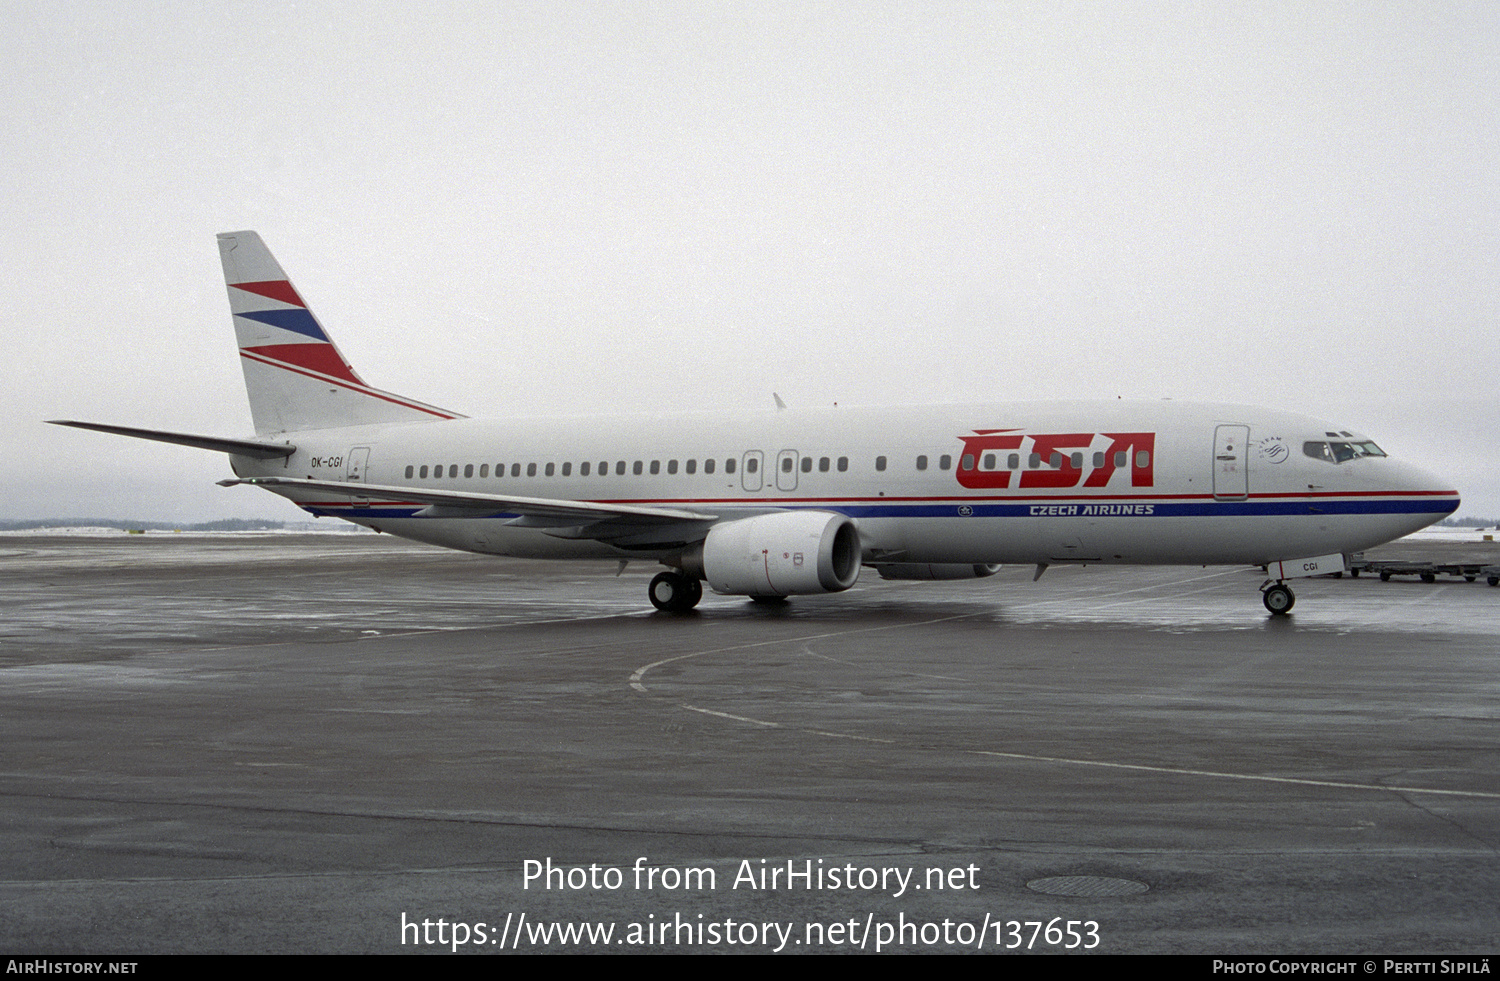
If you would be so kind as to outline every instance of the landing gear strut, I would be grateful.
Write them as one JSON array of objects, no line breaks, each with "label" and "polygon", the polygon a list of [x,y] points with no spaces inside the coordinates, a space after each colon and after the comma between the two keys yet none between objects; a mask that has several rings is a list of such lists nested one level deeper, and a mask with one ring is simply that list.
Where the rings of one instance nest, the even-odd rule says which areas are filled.
[{"label": "landing gear strut", "polygon": [[1263,589],[1263,602],[1266,608],[1271,614],[1280,616],[1288,614],[1295,604],[1295,597],[1291,589],[1283,583],[1278,582]]},{"label": "landing gear strut", "polygon": [[702,597],[702,581],[673,570],[660,573],[654,577],[648,588],[649,597],[653,605],[659,610],[670,613],[686,612],[696,606]]}]

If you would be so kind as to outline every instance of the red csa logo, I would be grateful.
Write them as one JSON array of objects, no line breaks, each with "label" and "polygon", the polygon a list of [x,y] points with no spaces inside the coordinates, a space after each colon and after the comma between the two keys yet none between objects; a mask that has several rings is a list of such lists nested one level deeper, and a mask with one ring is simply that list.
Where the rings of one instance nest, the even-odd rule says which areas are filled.
[{"label": "red csa logo", "polygon": [[[1010,488],[1013,469],[1019,471],[1018,488],[1105,487],[1117,469],[1129,466],[1132,487],[1151,487],[1154,483],[1154,433],[1078,433],[1025,435],[1019,430],[976,430],[972,436],[961,437],[965,448],[955,475],[961,486],[972,489]],[[1009,466],[1003,457],[992,466],[985,456],[1015,450],[1023,459],[1019,468]],[[1027,467],[1025,457],[1040,456],[1040,468]],[[1075,455],[1082,463],[1075,465]]]}]

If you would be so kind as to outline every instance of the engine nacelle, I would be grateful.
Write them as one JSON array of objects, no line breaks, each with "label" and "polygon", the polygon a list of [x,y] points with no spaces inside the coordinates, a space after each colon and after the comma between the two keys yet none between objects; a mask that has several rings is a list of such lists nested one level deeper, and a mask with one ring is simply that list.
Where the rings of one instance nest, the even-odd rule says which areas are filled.
[{"label": "engine nacelle", "polygon": [[861,549],[857,526],[848,516],[826,511],[798,511],[767,514],[713,525],[701,547],[701,574],[713,592],[729,595],[782,596],[843,591],[856,583],[861,567]]},{"label": "engine nacelle", "polygon": [[874,567],[881,577],[888,580],[922,580],[927,581],[972,579],[983,578],[994,575],[1002,567],[997,564],[940,564],[918,563],[886,563]]}]

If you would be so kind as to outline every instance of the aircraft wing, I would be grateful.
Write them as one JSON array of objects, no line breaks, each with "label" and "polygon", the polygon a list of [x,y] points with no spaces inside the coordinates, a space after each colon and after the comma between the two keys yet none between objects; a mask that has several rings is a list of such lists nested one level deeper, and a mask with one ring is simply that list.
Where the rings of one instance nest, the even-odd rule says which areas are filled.
[{"label": "aircraft wing", "polygon": [[[413,515],[419,517],[479,517],[507,513],[520,515],[512,524],[536,528],[583,526],[606,522],[613,526],[642,526],[715,521],[718,515],[675,509],[463,492],[301,478],[255,477],[219,481],[220,486],[247,485],[272,488],[284,487],[336,493],[353,497],[424,503],[429,506]],[[600,537],[595,534],[577,537]]]},{"label": "aircraft wing", "polygon": [[254,440],[223,438],[67,420],[49,420],[51,424],[157,441],[226,453],[267,459],[289,456],[296,451],[295,445],[286,442],[276,443]]}]

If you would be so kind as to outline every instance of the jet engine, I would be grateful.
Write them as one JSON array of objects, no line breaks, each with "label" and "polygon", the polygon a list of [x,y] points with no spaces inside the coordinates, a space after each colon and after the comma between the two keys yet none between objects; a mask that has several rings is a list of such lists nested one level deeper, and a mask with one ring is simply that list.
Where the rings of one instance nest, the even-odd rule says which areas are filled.
[{"label": "jet engine", "polygon": [[918,563],[885,563],[874,567],[882,578],[888,580],[954,580],[984,578],[995,574],[1001,567],[997,564],[940,564]]},{"label": "jet engine", "polygon": [[782,596],[836,592],[850,588],[857,580],[861,566],[861,545],[855,522],[843,514],[823,511],[791,511],[767,514],[716,524],[711,528],[695,561],[684,562],[685,571],[702,576],[714,592],[727,595]]}]

